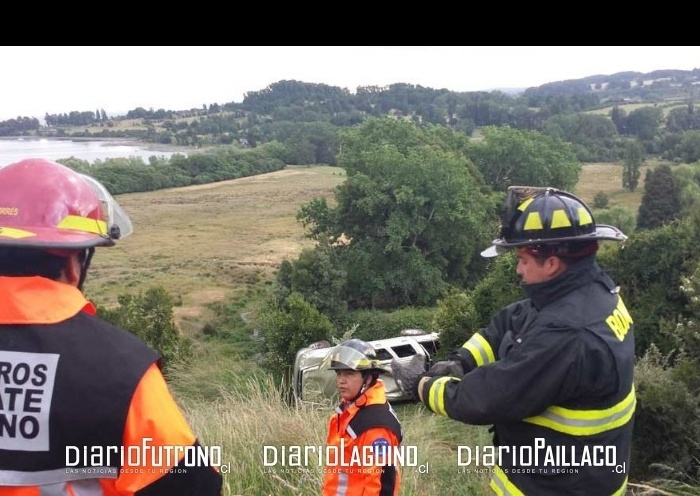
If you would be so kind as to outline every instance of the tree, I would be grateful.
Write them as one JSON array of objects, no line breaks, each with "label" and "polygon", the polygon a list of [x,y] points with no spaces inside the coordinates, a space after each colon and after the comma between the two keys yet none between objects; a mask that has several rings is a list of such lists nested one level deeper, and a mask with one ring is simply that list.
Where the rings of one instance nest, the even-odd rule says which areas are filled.
[{"label": "tree", "polygon": [[663,112],[659,107],[646,106],[634,110],[630,112],[626,120],[627,132],[643,141],[651,141],[658,135],[660,126],[663,121]]},{"label": "tree", "polygon": [[345,287],[347,275],[341,262],[330,244],[326,242],[321,242],[314,248],[305,248],[295,261],[283,260],[277,276],[277,281],[279,285],[277,298],[280,302],[293,291],[302,295],[312,305],[325,315],[335,320],[347,311],[347,300],[345,294]]},{"label": "tree", "polygon": [[617,130],[619,134],[624,134],[626,131],[626,113],[623,108],[621,110],[616,104],[611,111],[610,115],[611,119]]},{"label": "tree", "polygon": [[692,165],[682,164],[674,167],[673,172],[679,183],[681,204],[681,217],[685,218],[689,216],[694,212],[700,211],[700,161]]},{"label": "tree", "polygon": [[652,229],[657,228],[672,221],[678,217],[681,210],[680,189],[679,183],[670,166],[665,163],[647,172],[645,180],[645,190],[637,217],[637,229]]},{"label": "tree", "polygon": [[617,136],[617,130],[609,118],[599,115],[578,113],[576,114],[560,114],[550,117],[545,124],[548,135],[559,137],[564,141],[589,146],[599,143],[603,143],[611,140]]},{"label": "tree", "polygon": [[644,159],[644,151],[641,145],[636,141],[628,141],[625,147],[622,180],[622,186],[631,192],[635,191],[638,185],[640,174],[641,176],[640,168]]},{"label": "tree", "polygon": [[484,140],[471,144],[467,152],[469,157],[477,166],[490,186],[496,191],[504,191],[511,185],[549,186],[563,189],[571,189],[576,185],[581,166],[569,144],[558,138],[548,136],[536,131],[519,130],[508,127],[487,127],[483,129]]},{"label": "tree", "polygon": [[682,134],[682,138],[678,147],[681,159],[686,163],[692,163],[700,161],[700,130],[688,131]]},{"label": "tree", "polygon": [[462,152],[468,138],[444,127],[430,126],[422,130],[409,123],[383,118],[368,120],[356,127],[341,133],[341,151],[337,164],[346,169],[347,179],[335,192],[336,207],[329,207],[325,201],[315,200],[303,206],[297,215],[313,239],[329,238],[346,267],[348,304],[350,308],[395,308],[406,305],[430,305],[445,291],[448,284],[466,285],[476,280],[485,266],[478,252],[488,243],[495,228],[495,200],[486,192],[480,175]]}]

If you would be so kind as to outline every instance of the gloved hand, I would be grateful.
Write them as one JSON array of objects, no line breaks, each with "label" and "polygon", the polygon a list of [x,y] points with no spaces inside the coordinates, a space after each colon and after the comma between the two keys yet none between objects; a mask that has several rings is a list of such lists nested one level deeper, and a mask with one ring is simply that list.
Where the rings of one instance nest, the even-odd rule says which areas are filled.
[{"label": "gloved hand", "polygon": [[418,392],[418,384],[420,379],[426,371],[425,357],[421,355],[414,355],[409,362],[400,362],[394,358],[391,363],[392,374],[398,386],[406,395],[415,400],[419,399]]},{"label": "gloved hand", "polygon": [[433,364],[430,368],[425,374],[425,376],[435,377],[440,376],[451,376],[460,378],[464,376],[464,371],[460,363],[456,361],[452,360],[446,360],[444,361],[439,361]]}]

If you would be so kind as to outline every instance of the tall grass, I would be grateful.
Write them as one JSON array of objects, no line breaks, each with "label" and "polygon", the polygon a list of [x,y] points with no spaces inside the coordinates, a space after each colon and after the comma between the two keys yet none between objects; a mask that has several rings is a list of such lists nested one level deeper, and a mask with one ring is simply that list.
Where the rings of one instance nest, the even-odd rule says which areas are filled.
[{"label": "tall grass", "polygon": [[[267,374],[248,371],[239,375],[225,373],[231,365],[204,352],[201,365],[206,369],[175,370],[169,379],[186,416],[203,444],[222,447],[222,461],[229,473],[224,474],[225,495],[258,496],[271,495],[308,496],[320,494],[324,466],[316,455],[310,456],[306,465],[294,466],[281,464],[282,447],[297,446],[325,447],[328,420],[335,405],[329,401],[288,403],[282,388]],[[402,496],[423,496],[442,494],[460,496],[487,495],[488,473],[475,474],[473,466],[468,474],[457,465],[458,446],[491,445],[490,436],[484,427],[468,426],[430,413],[418,404],[396,404],[395,409],[403,427],[405,446],[416,446],[416,466],[406,466],[401,469]],[[274,466],[264,466],[264,446],[277,447],[278,461]],[[268,448],[268,462],[272,464],[272,448]],[[212,372],[208,381],[203,376]]]},{"label": "tall grass", "polygon": [[[280,458],[282,447],[297,446],[324,447],[327,430],[327,423],[335,405],[329,400],[289,404],[282,386],[260,368],[241,345],[237,331],[222,335],[195,339],[195,360],[187,365],[170,367],[168,380],[193,429],[203,444],[222,447],[222,460],[228,471],[224,476],[225,496],[303,496],[320,494],[322,479],[322,466],[317,457],[311,456],[306,463],[299,466],[284,465],[280,460],[267,468],[264,463],[264,446],[274,446]],[[492,494],[488,488],[489,472],[472,464],[466,467],[458,467],[458,453],[468,447],[475,453],[476,447],[491,446],[492,440],[486,427],[467,425],[430,413],[421,404],[394,404],[403,429],[405,446],[415,446],[417,454],[416,466],[404,466],[401,472],[402,496],[446,495],[451,496],[483,496]],[[627,496],[675,495],[700,496],[700,486],[660,480],[641,483],[630,483]]]}]

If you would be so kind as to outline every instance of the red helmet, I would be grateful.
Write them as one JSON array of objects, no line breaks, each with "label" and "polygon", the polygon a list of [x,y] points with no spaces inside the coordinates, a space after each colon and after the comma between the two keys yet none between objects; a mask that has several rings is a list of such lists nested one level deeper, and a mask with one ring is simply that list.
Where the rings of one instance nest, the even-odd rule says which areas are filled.
[{"label": "red helmet", "polygon": [[84,249],[97,246],[113,246],[116,240],[131,233],[133,229],[128,216],[104,187],[95,179],[55,162],[44,159],[26,159],[15,163],[0,167],[0,245],[54,249]]}]

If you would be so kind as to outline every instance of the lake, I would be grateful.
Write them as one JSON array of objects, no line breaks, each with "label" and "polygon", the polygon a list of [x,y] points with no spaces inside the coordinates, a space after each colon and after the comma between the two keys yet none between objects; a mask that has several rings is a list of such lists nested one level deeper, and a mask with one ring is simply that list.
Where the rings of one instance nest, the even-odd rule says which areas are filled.
[{"label": "lake", "polygon": [[97,160],[104,160],[108,158],[117,158],[140,157],[146,164],[151,156],[163,157],[168,158],[177,153],[187,156],[186,152],[164,151],[157,151],[148,148],[156,145],[147,144],[139,145],[132,142],[122,144],[117,140],[79,140],[35,138],[1,138],[0,143],[0,166],[16,162],[25,158],[43,158],[55,160],[73,157],[93,163]]}]

